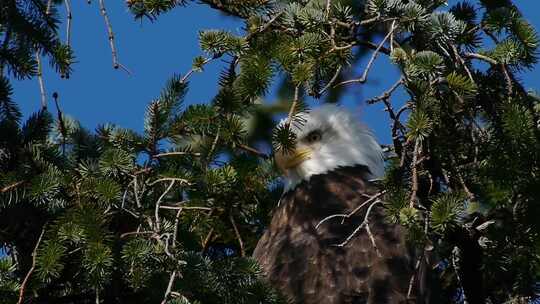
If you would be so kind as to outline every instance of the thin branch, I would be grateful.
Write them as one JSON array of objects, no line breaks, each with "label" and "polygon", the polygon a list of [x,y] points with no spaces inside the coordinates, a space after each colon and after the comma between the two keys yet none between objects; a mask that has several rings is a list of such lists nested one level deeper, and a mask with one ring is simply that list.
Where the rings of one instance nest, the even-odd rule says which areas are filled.
[{"label": "thin branch", "polygon": [[67,131],[65,123],[63,118],[63,114],[60,108],[58,100],[58,93],[54,91],[53,96],[57,112],[57,117],[59,125],[59,130],[62,137],[62,153],[65,154],[65,147],[67,135]]},{"label": "thin branch", "polygon": [[161,205],[160,207],[161,209],[178,210],[197,210],[210,211],[213,209],[209,207],[190,206],[165,206]]},{"label": "thin branch", "polygon": [[34,248],[32,254],[32,263],[31,267],[27,273],[21,285],[19,292],[19,298],[17,304],[22,304],[24,299],[24,294],[26,286],[35,268],[36,264],[37,251],[43,236],[45,232],[46,225],[43,225],[42,230]]},{"label": "thin branch", "polygon": [[24,181],[19,181],[14,183],[13,183],[4,187],[0,189],[0,193],[3,193],[9,191],[14,188],[15,188],[24,183]]},{"label": "thin branch", "polygon": [[466,184],[464,179],[461,173],[456,164],[455,158],[451,156],[451,161],[452,165],[455,169],[456,174],[457,172],[458,179],[463,189],[467,195],[470,200],[475,200],[475,196],[470,190]]},{"label": "thin branch", "polygon": [[216,228],[212,227],[205,238],[203,242],[201,252],[206,252],[206,250],[211,239],[213,235],[215,229]]},{"label": "thin branch", "polygon": [[110,45],[112,56],[112,61],[113,67],[114,69],[118,69],[119,67],[126,71],[129,75],[131,72],[125,67],[121,64],[119,63],[118,58],[116,47],[115,45],[114,34],[110,20],[107,13],[105,5],[104,0],[99,0],[99,2],[100,12],[103,17],[107,30],[109,43]]},{"label": "thin branch", "polygon": [[382,53],[386,55],[390,55],[391,54],[391,50],[383,46],[378,45],[370,41],[357,40],[356,43],[358,45],[366,47],[373,50],[377,50],[378,49],[380,53]]},{"label": "thin branch", "polygon": [[46,10],[45,14],[48,16],[50,16],[51,12],[52,4],[53,0],[48,0],[47,3]]},{"label": "thin branch", "polygon": [[499,64],[498,63],[496,60],[484,55],[476,53],[472,53],[468,52],[464,54],[465,59],[466,58],[469,58],[481,60],[489,63],[493,65]]},{"label": "thin branch", "polygon": [[294,115],[298,103],[299,97],[299,85],[295,86],[294,95],[294,99],[292,103],[288,114],[287,123],[289,123],[290,124]]},{"label": "thin branch", "polygon": [[150,186],[152,186],[156,184],[156,183],[168,181],[174,181],[178,182],[182,184],[191,185],[191,184],[188,180],[180,178],[169,177],[165,177],[156,180],[148,184]]},{"label": "thin branch", "polygon": [[347,214],[337,214],[331,215],[327,217],[322,220],[316,225],[315,229],[317,229],[325,222],[333,218],[337,217],[342,218],[342,222],[347,218],[349,218],[357,212],[363,207],[366,205],[371,203],[378,198],[386,193],[386,190],[383,190],[369,197],[369,199],[365,201],[349,213]]},{"label": "thin branch", "polygon": [[369,214],[370,214],[373,207],[377,204],[383,202],[380,200],[376,200],[369,206],[367,211],[366,212],[363,222],[344,240],[341,244],[336,245],[336,246],[341,247],[343,247],[348,244],[349,241],[363,228],[365,228],[367,233],[378,256],[381,256],[377,246],[376,246],[374,238],[368,226],[369,226]]},{"label": "thin branch", "polygon": [[[377,15],[371,18],[364,20],[361,21],[356,24],[360,25],[367,25],[375,22],[379,20],[381,16],[379,15],[381,14],[377,14]],[[396,19],[395,17],[394,19]]]},{"label": "thin branch", "polygon": [[210,162],[210,159],[215,150],[220,137],[221,127],[221,123],[219,123],[217,128],[215,137],[213,141],[210,149],[208,153],[208,158],[207,162]]},{"label": "thin branch", "polygon": [[156,158],[164,157],[169,156],[182,156],[187,155],[200,156],[201,154],[196,152],[178,151],[176,152],[168,152],[156,154],[153,156]]},{"label": "thin branch", "polygon": [[[184,84],[195,71],[197,69],[194,67],[193,67],[181,78],[180,82]],[[209,62],[217,58],[221,57],[221,55],[217,56],[216,54],[215,56],[206,58],[203,62],[201,66],[203,66],[207,64]]]},{"label": "thin branch", "polygon": [[420,146],[420,140],[416,138],[413,153],[413,157],[411,165],[412,185],[411,194],[409,202],[409,205],[412,209],[414,206],[414,204],[417,198],[418,184],[418,178],[417,169],[418,161],[418,157]]},{"label": "thin branch", "polygon": [[229,221],[230,221],[232,225],[237,239],[240,247],[240,256],[242,257],[246,256],[244,245],[240,232],[232,215],[233,214],[229,214]]},{"label": "thin branch", "polygon": [[256,35],[264,32],[281,16],[284,12],[285,11],[281,11],[273,17],[265,24],[262,26],[256,31],[247,35],[245,38],[248,41],[255,37]]},{"label": "thin branch", "polygon": [[373,104],[377,102],[382,100],[386,100],[390,98],[394,92],[396,90],[403,84],[404,80],[405,79],[401,78],[399,80],[386,91],[382,94],[374,98],[367,100],[368,105],[369,104]]},{"label": "thin branch", "polygon": [[460,54],[457,48],[454,44],[451,44],[452,49],[456,57],[465,70],[468,76],[472,83],[476,83],[474,80],[474,79],[471,72],[466,63]]},{"label": "thin branch", "polygon": [[176,270],[173,270],[171,273],[167,287],[166,291],[165,292],[164,297],[161,303],[162,304],[166,304],[169,297],[171,293],[172,289],[176,276]]},{"label": "thin branch", "polygon": [[174,228],[172,242],[171,246],[174,248],[176,247],[177,238],[179,222],[181,213],[182,213],[183,209],[181,208],[182,209],[178,209],[178,210],[175,217]]},{"label": "thin branch", "polygon": [[238,144],[237,147],[254,155],[260,157],[264,159],[268,159],[269,157],[268,155],[256,149],[243,144]]},{"label": "thin branch", "polygon": [[331,5],[331,0],[326,0],[325,11],[325,18],[328,18],[330,13]]},{"label": "thin branch", "polygon": [[163,199],[168,193],[171,190],[175,183],[175,180],[171,180],[170,184],[157,200],[155,210],[155,229],[156,231],[160,231],[160,223],[159,211],[161,203],[161,202]]},{"label": "thin branch", "polygon": [[[142,208],[142,204],[141,204],[139,196],[137,175],[134,175],[133,184],[133,190],[136,203],[138,208]],[[142,188],[144,189],[144,187]],[[142,191],[144,192],[144,190]]]},{"label": "thin branch", "polygon": [[333,76],[330,80],[318,93],[318,95],[321,95],[332,86],[339,76],[340,73],[342,69],[342,66],[339,66],[336,70],[336,71]]},{"label": "thin branch", "polygon": [[154,231],[133,231],[131,232],[127,232],[120,235],[120,238],[124,238],[128,236],[135,235],[146,235],[157,236],[156,232]]},{"label": "thin branch", "polygon": [[505,64],[501,64],[501,69],[505,78],[507,87],[507,95],[509,99],[513,94],[513,82],[508,70]]},{"label": "thin branch", "polygon": [[407,295],[407,299],[410,299],[414,282],[416,278],[416,274],[418,270],[420,265],[423,258],[423,254],[417,261],[415,265],[415,269],[410,279],[408,287]]},{"label": "thin branch", "polygon": [[391,26],[390,30],[387,34],[379,44],[372,55],[361,77],[356,79],[353,79],[341,82],[335,85],[334,87],[337,87],[343,85],[354,83],[365,83],[367,79],[368,74],[374,62],[378,55],[380,50],[395,30],[395,21],[394,21]]},{"label": "thin branch", "polygon": [[39,51],[40,50],[36,50],[36,54],[35,54],[37,65],[37,76],[40,89],[41,103],[41,107],[43,110],[47,109],[47,102],[45,88],[43,77],[42,66],[41,57]]},{"label": "thin branch", "polygon": [[[372,233],[368,222],[366,222],[365,227],[367,233],[378,257],[382,257],[382,256],[376,244],[375,238],[374,237]],[[376,203],[377,203],[376,201],[373,205]]]},{"label": "thin branch", "polygon": [[67,20],[66,27],[66,43],[68,47],[71,45],[71,31],[72,15],[71,4],[71,0],[64,0],[65,5],[66,9]]}]

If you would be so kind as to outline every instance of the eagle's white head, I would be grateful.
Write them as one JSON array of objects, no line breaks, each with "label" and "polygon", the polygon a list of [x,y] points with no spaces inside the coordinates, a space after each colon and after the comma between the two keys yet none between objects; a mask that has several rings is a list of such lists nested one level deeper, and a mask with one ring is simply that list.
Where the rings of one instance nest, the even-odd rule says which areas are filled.
[{"label": "eagle's white head", "polygon": [[[275,155],[275,159],[278,166],[283,172],[285,176],[285,191],[293,189],[303,180],[309,180],[311,176],[325,173],[340,167],[363,165],[369,169],[373,179],[382,177],[384,173],[384,164],[382,150],[371,131],[344,109],[332,104],[326,104],[308,112],[300,113],[298,118],[301,123],[297,124],[291,124],[291,130],[296,136],[296,145],[294,151],[278,151]],[[286,118],[279,122],[281,126],[286,123]]]}]

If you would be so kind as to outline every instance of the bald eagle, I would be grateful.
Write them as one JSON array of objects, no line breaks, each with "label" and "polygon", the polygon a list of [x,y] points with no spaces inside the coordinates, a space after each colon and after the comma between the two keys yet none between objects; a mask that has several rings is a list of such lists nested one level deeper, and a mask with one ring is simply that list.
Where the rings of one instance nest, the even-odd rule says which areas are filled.
[{"label": "bald eagle", "polygon": [[260,264],[268,280],[294,303],[311,304],[327,304],[366,303],[372,304],[409,303],[424,303],[422,276],[416,273],[414,258],[407,245],[402,227],[386,222],[384,216],[384,208],[377,198],[380,192],[371,181],[384,175],[384,164],[382,150],[371,132],[344,109],[334,105],[324,105],[312,111],[298,115],[301,124],[289,126],[296,136],[296,144],[293,152],[275,151],[275,161],[284,174],[285,189],[268,228],[259,241],[254,252],[254,257]]}]

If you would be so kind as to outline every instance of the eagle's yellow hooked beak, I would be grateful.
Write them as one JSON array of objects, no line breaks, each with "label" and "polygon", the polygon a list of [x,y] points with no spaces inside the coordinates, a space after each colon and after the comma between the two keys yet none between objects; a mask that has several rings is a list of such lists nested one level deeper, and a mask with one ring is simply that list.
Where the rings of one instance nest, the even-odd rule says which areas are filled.
[{"label": "eagle's yellow hooked beak", "polygon": [[288,170],[296,167],[306,160],[310,158],[312,151],[308,148],[298,148],[291,151],[280,151],[275,154],[275,160],[278,167],[282,172],[286,174]]}]

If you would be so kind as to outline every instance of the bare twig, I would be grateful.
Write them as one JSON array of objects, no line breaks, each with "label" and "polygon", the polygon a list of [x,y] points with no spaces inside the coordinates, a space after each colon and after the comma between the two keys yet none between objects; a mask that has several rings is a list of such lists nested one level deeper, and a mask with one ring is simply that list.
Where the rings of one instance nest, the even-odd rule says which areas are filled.
[{"label": "bare twig", "polygon": [[357,212],[363,207],[368,204],[372,203],[373,201],[378,199],[378,198],[386,193],[386,190],[383,190],[369,197],[369,199],[365,201],[353,210],[347,214],[337,214],[331,215],[325,218],[318,223],[315,228],[317,229],[325,222],[329,220],[337,217],[342,218],[342,222],[347,218],[349,218],[355,214]]},{"label": "bare twig", "polygon": [[67,46],[70,46],[71,44],[71,31],[72,15],[71,4],[71,0],[64,0],[65,5],[66,9],[67,20],[66,27],[66,42]]},{"label": "bare twig", "polygon": [[174,228],[172,242],[171,246],[174,248],[176,247],[177,238],[179,222],[181,213],[182,213],[183,209],[181,208],[180,210],[179,208],[175,217]]},{"label": "bare twig", "polygon": [[373,207],[377,204],[383,202],[380,200],[375,200],[368,208],[365,215],[363,222],[341,243],[335,246],[342,247],[343,247],[348,244],[349,241],[363,228],[365,228],[367,233],[378,256],[382,256],[381,255],[376,245],[375,240],[368,226],[369,226],[369,216]]},{"label": "bare twig", "polygon": [[374,237],[372,233],[368,222],[366,222],[365,227],[367,233],[373,246],[378,257],[382,257],[382,256],[376,244],[375,238]]},{"label": "bare twig", "polygon": [[168,152],[156,154],[153,156],[156,158],[171,156],[180,156],[189,155],[196,156],[200,156],[201,154],[196,152],[180,151],[174,151],[172,152]]},{"label": "bare twig", "polygon": [[137,175],[134,175],[133,184],[133,188],[135,200],[138,208],[141,208],[142,206],[141,202],[140,201],[138,187],[138,182]]},{"label": "bare twig", "polygon": [[182,184],[190,185],[191,184],[188,180],[180,178],[170,177],[165,177],[156,180],[148,184],[150,186],[152,186],[156,184],[156,183],[168,181],[174,181],[178,182]]},{"label": "bare twig", "polygon": [[418,184],[418,178],[417,169],[418,161],[418,157],[420,146],[420,140],[416,138],[413,153],[413,157],[411,165],[412,185],[411,194],[409,202],[409,207],[413,208],[415,202],[417,198]]},{"label": "bare twig", "polygon": [[374,98],[367,100],[368,105],[369,104],[372,104],[382,100],[387,100],[392,96],[393,92],[397,89],[403,84],[404,80],[405,79],[401,78],[399,80],[386,91],[382,94]]},{"label": "bare twig", "polygon": [[466,63],[460,54],[457,48],[453,43],[451,46],[454,53],[459,62],[463,67],[472,83],[475,83],[474,79],[471,72]]},{"label": "bare twig", "polygon": [[203,242],[201,251],[204,252],[206,252],[206,250],[210,241],[212,238],[215,229],[216,228],[212,227],[205,238]]},{"label": "bare twig", "polygon": [[285,11],[281,11],[273,17],[265,24],[262,26],[256,31],[247,35],[245,38],[248,41],[255,37],[256,35],[264,32],[281,16],[284,12]]},{"label": "bare twig", "polygon": [[120,238],[124,238],[128,236],[135,235],[146,235],[157,236],[156,232],[154,231],[134,231],[132,232],[127,232],[120,235]]},{"label": "bare twig", "polygon": [[386,55],[390,55],[391,54],[391,50],[383,46],[374,43],[370,41],[358,40],[356,40],[356,44],[362,46],[366,47],[373,50],[377,50],[378,49],[380,53],[382,53]]},{"label": "bare twig", "polygon": [[378,55],[380,50],[394,31],[396,27],[395,26],[395,21],[394,21],[391,26],[390,30],[387,34],[379,44],[372,55],[361,77],[356,79],[353,79],[341,82],[335,85],[334,87],[337,87],[343,85],[354,83],[365,83],[367,79],[368,74],[374,62]]},{"label": "bare twig", "polygon": [[294,95],[294,99],[292,103],[288,114],[287,123],[291,124],[292,119],[298,103],[299,97],[299,85],[295,86]]},{"label": "bare twig", "polygon": [[325,11],[325,18],[328,18],[330,13],[331,5],[331,0],[326,0]]},{"label": "bare twig", "polygon": [[46,11],[45,13],[48,17],[51,13],[52,4],[53,0],[48,0],[47,2]]},{"label": "bare twig", "polygon": [[472,53],[468,52],[464,54],[464,57],[469,58],[481,60],[489,63],[493,65],[494,65],[498,64],[496,60],[484,55],[476,53]]},{"label": "bare twig", "polygon": [[501,69],[505,78],[507,87],[507,95],[509,99],[513,94],[513,82],[511,77],[505,64],[501,64]]},{"label": "bare twig", "polygon": [[333,76],[330,80],[318,93],[318,95],[321,95],[332,86],[337,79],[342,69],[342,66],[339,66],[336,70],[335,74]]},{"label": "bare twig", "polygon": [[37,251],[43,236],[45,232],[46,227],[46,223],[44,226],[43,224],[42,230],[32,253],[32,263],[31,267],[28,271],[22,283],[19,291],[19,295],[18,304],[22,304],[24,300],[24,294],[26,286],[35,268],[36,264]]},{"label": "bare twig", "polygon": [[423,254],[417,261],[415,265],[415,269],[410,279],[408,287],[407,295],[407,299],[410,299],[414,282],[416,278],[416,274],[418,270],[420,265],[423,258]]},{"label": "bare twig", "polygon": [[268,159],[269,157],[268,155],[256,149],[243,144],[238,144],[237,147],[254,155],[260,157],[264,159]]},{"label": "bare twig", "polygon": [[47,109],[47,102],[45,88],[43,77],[42,66],[41,57],[39,51],[40,50],[36,50],[36,54],[35,54],[37,65],[37,76],[40,89],[41,103],[41,107],[43,110]]},{"label": "bare twig", "polygon": [[467,197],[471,200],[475,200],[475,196],[470,190],[466,184],[464,179],[460,171],[457,166],[455,159],[451,155],[451,161],[452,165],[455,169],[458,179],[463,189],[467,195]]},{"label": "bare twig", "polygon": [[20,181],[13,183],[4,187],[0,189],[0,193],[3,193],[11,190],[15,188],[24,183],[24,181]]},{"label": "bare twig", "polygon": [[162,304],[166,304],[167,301],[171,293],[172,289],[176,276],[176,270],[173,270],[171,273],[167,287],[166,291],[165,292],[164,297],[161,303]]},{"label": "bare twig", "polygon": [[180,210],[195,210],[210,211],[213,209],[209,207],[190,206],[165,206],[161,205],[160,207],[161,209]]},{"label": "bare twig", "polygon": [[357,23],[359,25],[366,25],[370,24],[379,20],[381,16],[379,15],[381,14],[377,14],[377,15],[371,18],[363,20]]},{"label": "bare twig", "polygon": [[63,118],[63,114],[60,108],[58,100],[58,93],[54,91],[53,96],[53,97],[57,111],[57,117],[59,125],[59,130],[62,137],[62,153],[65,154],[65,147],[67,135],[67,131],[65,123]]},{"label": "bare twig", "polygon": [[240,232],[232,215],[233,214],[229,214],[229,221],[230,221],[232,226],[233,226],[234,231],[240,247],[240,256],[244,257],[245,256],[245,252],[244,243],[241,236]]},{"label": "bare twig", "polygon": [[131,73],[126,67],[119,63],[118,58],[116,47],[115,45],[114,34],[110,20],[107,13],[105,5],[104,0],[99,0],[99,2],[100,12],[104,19],[105,24],[107,29],[109,43],[110,45],[112,56],[112,61],[113,67],[114,69],[118,69],[119,67],[126,71],[128,74],[132,74]]},{"label": "bare twig", "polygon": [[163,199],[168,193],[171,190],[175,183],[175,180],[171,180],[169,185],[166,189],[161,195],[158,199],[156,203],[155,212],[155,229],[158,233],[160,230],[160,223],[159,211],[161,203],[161,202]]},{"label": "bare twig", "polygon": [[[183,83],[185,83],[189,78],[196,70],[196,69],[197,68],[193,67],[181,78],[180,82]],[[209,57],[204,60],[202,64],[202,66],[203,66],[209,62],[219,57],[215,56],[213,57]],[[222,55],[218,56],[221,57],[221,56]]]}]

